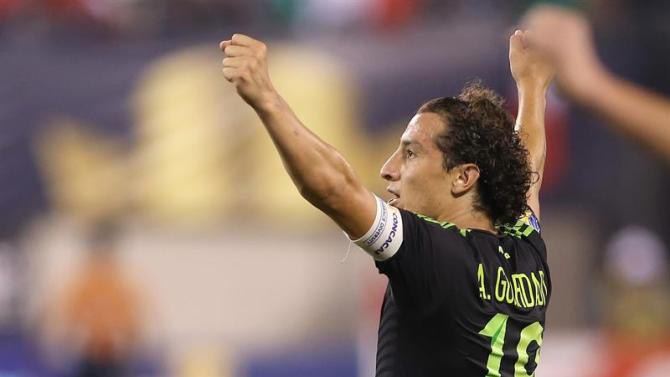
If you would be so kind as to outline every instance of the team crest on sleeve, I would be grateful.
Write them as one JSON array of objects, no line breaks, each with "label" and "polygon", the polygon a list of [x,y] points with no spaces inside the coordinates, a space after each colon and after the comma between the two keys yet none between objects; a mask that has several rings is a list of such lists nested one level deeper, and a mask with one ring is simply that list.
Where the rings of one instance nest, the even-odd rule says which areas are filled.
[{"label": "team crest on sleeve", "polygon": [[536,231],[539,233],[540,231],[540,225],[539,221],[537,217],[532,211],[528,210],[519,218],[520,224],[525,224],[531,227]]},{"label": "team crest on sleeve", "polygon": [[539,234],[540,230],[540,226],[538,218],[533,214],[531,213],[529,217],[529,223]]}]

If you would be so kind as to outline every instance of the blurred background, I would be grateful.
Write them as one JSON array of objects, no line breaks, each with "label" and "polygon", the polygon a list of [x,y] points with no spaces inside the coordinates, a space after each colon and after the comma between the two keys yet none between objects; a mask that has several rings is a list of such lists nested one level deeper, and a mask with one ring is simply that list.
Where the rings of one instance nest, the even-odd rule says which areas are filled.
[{"label": "blurred background", "polygon": [[[433,97],[456,94],[465,83],[478,77],[507,98],[510,111],[515,113],[516,93],[507,62],[507,39],[531,1],[485,0],[0,0],[0,376],[196,376],[200,377],[373,376],[380,303],[386,283],[367,255],[356,250],[342,263],[349,242],[325,216],[305,204],[294,189],[259,121],[220,74],[218,42],[239,31],[264,40],[270,45],[271,74],[279,90],[307,125],[343,152],[369,187],[382,196],[386,193],[378,172],[418,105]],[[662,162],[551,92],[548,114],[548,159],[543,188],[543,233],[548,246],[554,287],[538,375],[544,377],[670,377],[670,299],[668,262],[670,239],[670,173]],[[664,0],[592,0],[579,3],[593,23],[599,55],[614,73],[670,96],[670,3]]]}]

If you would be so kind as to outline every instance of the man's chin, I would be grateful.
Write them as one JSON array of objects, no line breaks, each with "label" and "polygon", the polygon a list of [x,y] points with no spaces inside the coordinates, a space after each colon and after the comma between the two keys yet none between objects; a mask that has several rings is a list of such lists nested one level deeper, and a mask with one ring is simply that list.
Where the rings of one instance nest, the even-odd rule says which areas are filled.
[{"label": "man's chin", "polygon": [[399,198],[393,198],[388,201],[388,204],[397,208],[402,209],[401,202],[400,204]]}]

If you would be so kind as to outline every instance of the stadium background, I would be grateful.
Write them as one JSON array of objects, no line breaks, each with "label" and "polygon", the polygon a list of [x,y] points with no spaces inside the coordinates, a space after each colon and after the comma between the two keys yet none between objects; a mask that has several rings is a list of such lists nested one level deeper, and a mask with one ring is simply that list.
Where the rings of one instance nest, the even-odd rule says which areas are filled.
[{"label": "stadium background", "polygon": [[[300,200],[257,119],[220,75],[219,41],[238,31],[266,40],[270,47],[272,76],[281,91],[306,124],[345,153],[367,185],[383,196],[385,187],[377,173],[418,105],[429,98],[456,93],[464,83],[477,77],[506,96],[513,113],[516,96],[507,63],[507,37],[529,1],[402,0],[0,0],[0,326],[0,376],[62,376],[72,372],[82,354],[96,347],[82,334],[97,333],[106,351],[128,360],[131,376],[372,376],[380,300],[386,283],[365,255],[355,251],[341,264],[349,243],[332,223]],[[549,247],[554,289],[538,376],[645,377],[670,376],[670,302],[668,264],[670,237],[669,167],[552,92],[548,113],[548,163],[543,192],[543,231]],[[592,19],[601,58],[615,73],[670,96],[670,3],[664,1],[591,0],[580,3]]]}]

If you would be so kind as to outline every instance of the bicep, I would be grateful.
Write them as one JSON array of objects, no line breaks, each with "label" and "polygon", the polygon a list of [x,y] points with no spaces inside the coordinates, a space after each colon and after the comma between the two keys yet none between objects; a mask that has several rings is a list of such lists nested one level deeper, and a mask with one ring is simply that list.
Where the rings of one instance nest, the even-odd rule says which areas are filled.
[{"label": "bicep", "polygon": [[529,207],[539,220],[540,218],[540,211],[539,194],[529,194],[528,201],[527,203]]},{"label": "bicep", "polygon": [[543,178],[544,164],[544,158],[538,163],[531,164],[531,184],[528,190],[527,195],[527,204],[532,211],[539,220],[540,214],[540,202],[539,197]]},{"label": "bicep", "polygon": [[526,195],[527,199],[527,204],[539,219],[540,207],[539,196],[544,174],[544,168],[546,157],[546,141],[543,127],[541,132],[534,132],[530,134],[522,128],[519,132],[522,142],[528,153],[528,161],[531,174],[531,183]]}]

